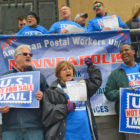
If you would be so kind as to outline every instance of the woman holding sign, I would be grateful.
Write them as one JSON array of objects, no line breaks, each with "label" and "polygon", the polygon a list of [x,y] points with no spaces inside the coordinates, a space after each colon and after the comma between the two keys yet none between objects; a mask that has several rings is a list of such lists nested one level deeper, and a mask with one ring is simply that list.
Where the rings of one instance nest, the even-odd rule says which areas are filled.
[{"label": "woman holding sign", "polygon": [[95,122],[90,103],[90,98],[96,91],[100,86],[102,82],[101,74],[100,70],[95,67],[92,63],[91,59],[87,58],[86,60],[85,58],[85,63],[88,67],[87,66],[87,70],[89,77],[89,78],[81,81],[79,82],[73,80],[73,77],[75,73],[75,69],[73,65],[70,63],[66,61],[61,61],[57,66],[55,72],[55,74],[58,79],[52,83],[52,84],[49,89],[46,90],[46,93],[44,97],[43,108],[43,116],[42,120],[45,127],[45,140],[80,140],[85,139],[92,140],[96,140],[98,139],[97,135]]}]

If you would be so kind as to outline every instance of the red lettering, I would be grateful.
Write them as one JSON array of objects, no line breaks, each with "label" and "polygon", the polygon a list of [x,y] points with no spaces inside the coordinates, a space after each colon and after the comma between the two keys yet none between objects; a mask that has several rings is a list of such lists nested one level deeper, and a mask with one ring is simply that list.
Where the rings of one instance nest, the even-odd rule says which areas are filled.
[{"label": "red lettering", "polygon": [[25,85],[23,85],[23,91],[27,91],[27,86]]},{"label": "red lettering", "polygon": [[129,117],[130,115],[130,110],[128,109],[126,109],[125,112],[126,117]]},{"label": "red lettering", "polygon": [[[37,68],[41,68],[41,59],[40,59],[37,61],[36,59],[32,59],[32,63],[31,61],[32,65],[33,65]],[[39,64],[38,62],[39,60]]]},{"label": "red lettering", "polygon": [[1,47],[2,50],[8,48],[8,46],[16,41],[16,38],[12,37],[10,37],[7,41],[2,44]]},{"label": "red lettering", "polygon": [[65,60],[65,58],[56,58],[56,65],[61,61]]},{"label": "red lettering", "polygon": [[121,30],[117,30],[118,33],[121,33]]},{"label": "red lettering", "polygon": [[14,86],[13,88],[13,92],[17,92],[17,86]]},{"label": "red lettering", "polygon": [[128,36],[125,35],[124,39],[128,39]]},{"label": "red lettering", "polygon": [[102,63],[105,64],[109,64],[110,62],[111,61],[106,61],[106,54],[103,54],[102,57]]},{"label": "red lettering", "polygon": [[3,45],[6,47],[9,45],[6,41]]},{"label": "red lettering", "polygon": [[114,53],[112,54],[110,54],[112,64],[113,63],[117,62],[115,61],[115,57]]},{"label": "red lettering", "polygon": [[54,67],[55,65],[54,58],[52,58],[50,59],[52,60],[48,59],[45,58],[43,62],[43,67],[45,68],[47,63],[48,67]]},{"label": "red lettering", "polygon": [[12,44],[13,42],[13,40],[9,39],[5,42],[8,44]]},{"label": "red lettering", "polygon": [[120,53],[118,53],[117,52],[116,57],[118,63],[122,63],[123,61],[121,58]]},{"label": "red lettering", "polygon": [[9,87],[9,93],[12,93],[12,87]]},{"label": "red lettering", "polygon": [[95,54],[97,55],[92,55],[91,58],[93,63],[96,64],[100,64],[101,59],[99,54]]},{"label": "red lettering", "polygon": [[32,84],[30,84],[30,91],[33,91],[34,89],[34,85]]},{"label": "red lettering", "polygon": [[128,36],[124,34],[121,30],[117,30],[117,34],[118,32],[125,40],[126,38],[127,40]]},{"label": "red lettering", "polygon": [[139,115],[140,109],[126,109],[125,112],[125,114],[127,118],[131,118],[140,117],[140,113]]},{"label": "red lettering", "polygon": [[11,70],[13,65],[15,68],[16,66],[15,61],[11,59],[10,61],[9,59],[9,69]]},{"label": "red lettering", "polygon": [[84,61],[85,58],[89,58],[89,55],[82,55],[84,56],[79,56],[79,61],[80,65],[84,65],[85,64]]},{"label": "red lettering", "polygon": [[70,57],[69,59],[68,57],[68,62],[69,62],[76,66],[77,65],[78,65],[77,61],[74,57]]},{"label": "red lettering", "polygon": [[7,48],[5,46],[1,45],[1,49],[4,50],[2,49]]}]

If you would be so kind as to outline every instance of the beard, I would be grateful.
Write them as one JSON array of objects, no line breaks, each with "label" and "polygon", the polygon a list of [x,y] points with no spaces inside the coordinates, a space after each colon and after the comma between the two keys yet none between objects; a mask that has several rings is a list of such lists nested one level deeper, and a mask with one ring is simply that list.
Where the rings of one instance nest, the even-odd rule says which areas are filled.
[{"label": "beard", "polygon": [[96,13],[96,17],[99,17],[107,15],[107,12],[103,13],[99,12],[100,13]]},{"label": "beard", "polygon": [[85,27],[85,23],[81,23],[81,26],[84,27]]},{"label": "beard", "polygon": [[101,17],[103,15],[100,13],[96,13],[96,17]]}]

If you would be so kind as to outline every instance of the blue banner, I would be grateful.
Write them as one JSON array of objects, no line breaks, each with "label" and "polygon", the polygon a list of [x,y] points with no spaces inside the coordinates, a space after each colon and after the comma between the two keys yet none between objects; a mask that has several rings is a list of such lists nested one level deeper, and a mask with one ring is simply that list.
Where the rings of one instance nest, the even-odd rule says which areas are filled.
[{"label": "blue banner", "polygon": [[135,92],[131,89],[126,89],[122,88],[124,89],[120,89],[120,132],[131,133],[140,133],[140,90],[136,90],[136,92]]},{"label": "blue banner", "polygon": [[33,72],[21,72],[9,74],[5,75],[0,77],[0,106],[4,106],[7,105],[11,107],[18,108],[39,108],[39,101],[36,99],[35,94],[39,89],[40,87],[40,72],[35,71]]},{"label": "blue banner", "polygon": [[49,84],[56,79],[54,72],[54,70],[58,62],[64,60],[71,62],[75,66],[76,70],[75,79],[78,80],[84,79],[88,77],[86,70],[86,66],[83,60],[87,57],[90,57],[95,65],[101,70],[103,81],[102,85],[97,92],[91,99],[92,108],[95,115],[106,115],[115,114],[114,108],[114,104],[107,101],[104,95],[104,88],[109,74],[123,62],[120,57],[119,50],[120,44],[125,43],[130,43],[129,30],[120,30],[116,31],[106,31],[90,33],[70,34],[56,34],[50,35],[28,36],[0,36],[0,47],[1,45],[0,54],[0,75],[7,71],[11,69],[12,66],[15,66],[14,57],[14,52],[17,46],[22,44],[26,44],[30,45],[31,50],[33,54],[32,61],[32,66],[36,69],[40,70],[42,74],[46,77],[47,81]]}]

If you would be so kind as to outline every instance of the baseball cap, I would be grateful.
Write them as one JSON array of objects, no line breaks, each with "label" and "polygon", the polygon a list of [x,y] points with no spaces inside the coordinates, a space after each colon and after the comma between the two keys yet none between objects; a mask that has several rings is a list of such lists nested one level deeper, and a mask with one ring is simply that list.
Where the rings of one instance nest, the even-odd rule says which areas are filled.
[{"label": "baseball cap", "polygon": [[75,20],[80,17],[83,16],[86,18],[88,17],[88,14],[86,13],[80,13],[76,15]]}]

